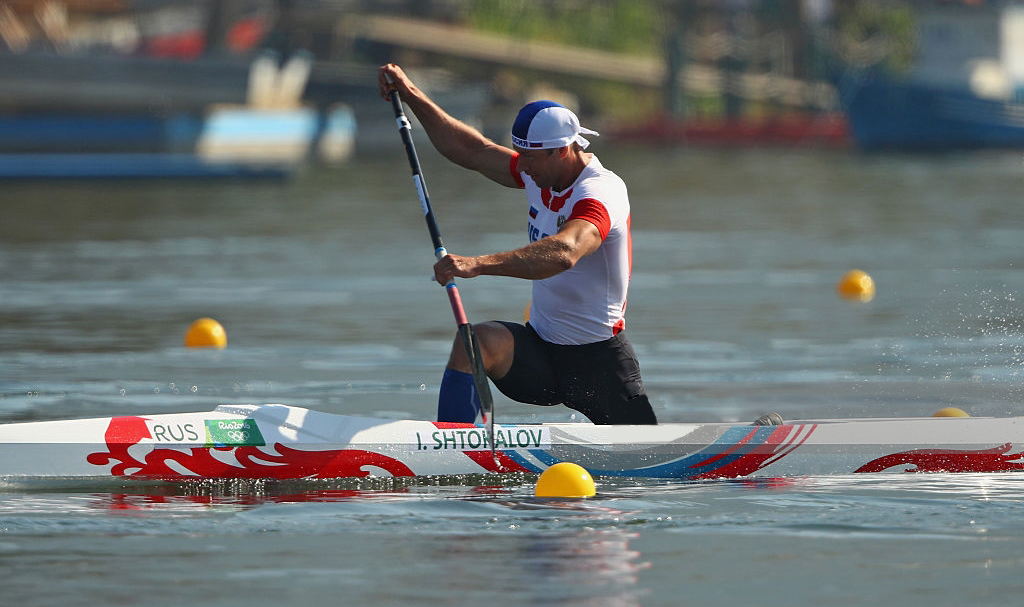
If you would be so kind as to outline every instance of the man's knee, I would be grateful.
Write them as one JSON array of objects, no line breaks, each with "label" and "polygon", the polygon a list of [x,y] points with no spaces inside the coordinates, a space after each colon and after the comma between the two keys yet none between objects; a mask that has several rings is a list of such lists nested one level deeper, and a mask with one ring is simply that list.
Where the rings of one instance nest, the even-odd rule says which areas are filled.
[{"label": "man's knee", "polygon": [[489,376],[496,378],[504,377],[511,366],[514,353],[515,341],[511,332],[500,322],[491,321],[474,325],[474,331],[482,353],[485,366]]},{"label": "man's knee", "polygon": [[[510,331],[501,323],[493,321],[472,325],[472,338],[476,341],[483,360],[485,370],[490,377],[501,378],[508,372],[512,362],[514,351],[514,339]],[[469,353],[464,342],[461,331],[456,334],[448,367],[462,371],[470,370],[469,359]]]}]

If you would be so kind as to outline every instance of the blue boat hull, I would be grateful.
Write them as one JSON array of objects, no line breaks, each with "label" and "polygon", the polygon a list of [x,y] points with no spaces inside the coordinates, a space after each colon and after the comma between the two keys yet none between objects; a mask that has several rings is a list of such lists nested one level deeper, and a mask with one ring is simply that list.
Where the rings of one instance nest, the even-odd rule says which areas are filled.
[{"label": "blue boat hull", "polygon": [[102,114],[41,113],[0,116],[0,179],[101,178],[286,177],[296,172],[305,161],[313,156],[325,162],[341,162],[350,155],[356,130],[354,115],[347,106],[338,105],[322,113],[307,107],[263,109],[240,106],[217,106],[204,116],[114,113]]},{"label": "blue boat hull", "polygon": [[45,154],[0,154],[0,180],[17,179],[126,179],[197,178],[284,178],[292,174],[296,168],[290,165],[265,163],[218,162],[205,160],[197,156],[189,154],[152,153],[121,153]]},{"label": "blue boat hull", "polygon": [[841,99],[850,124],[851,134],[859,148],[870,150],[884,149],[914,150],[972,148],[1024,148],[1024,104],[1019,93],[1012,99],[1006,101],[981,98],[966,88],[939,88],[911,82],[900,82],[882,78],[858,78],[850,77],[840,84]]}]

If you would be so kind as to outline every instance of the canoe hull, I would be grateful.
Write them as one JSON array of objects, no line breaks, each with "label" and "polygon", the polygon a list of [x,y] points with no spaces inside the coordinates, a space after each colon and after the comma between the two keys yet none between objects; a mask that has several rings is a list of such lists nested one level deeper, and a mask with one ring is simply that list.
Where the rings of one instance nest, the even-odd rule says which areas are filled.
[{"label": "canoe hull", "polygon": [[644,426],[597,426],[589,424],[497,424],[493,456],[486,426],[411,420],[395,421],[324,413],[286,405],[224,405],[209,412],[116,417],[0,425],[0,477],[92,477],[179,480],[206,478],[258,478],[279,479],[453,475],[488,473],[538,473],[560,461],[576,462],[596,476],[627,476],[689,480],[754,476],[771,477],[908,471],[935,472],[990,472],[1024,470],[1024,418],[915,418],[801,421],[780,426],[744,426],[721,423]]}]

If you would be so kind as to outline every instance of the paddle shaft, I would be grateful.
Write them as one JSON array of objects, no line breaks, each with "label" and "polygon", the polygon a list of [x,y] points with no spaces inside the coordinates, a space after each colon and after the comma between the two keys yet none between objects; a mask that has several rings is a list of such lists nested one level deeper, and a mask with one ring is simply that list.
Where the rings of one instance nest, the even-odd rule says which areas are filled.
[{"label": "paddle shaft", "polygon": [[[464,310],[458,289],[453,278],[445,286],[461,339],[465,347],[467,356],[470,363],[475,387],[480,398],[483,417],[487,423],[493,451],[494,424],[493,401],[479,347],[475,334]],[[429,199],[427,188],[422,173],[412,136],[410,123],[404,112],[398,90],[392,90],[389,95],[404,146],[435,253],[435,258],[439,260],[447,254]]]}]

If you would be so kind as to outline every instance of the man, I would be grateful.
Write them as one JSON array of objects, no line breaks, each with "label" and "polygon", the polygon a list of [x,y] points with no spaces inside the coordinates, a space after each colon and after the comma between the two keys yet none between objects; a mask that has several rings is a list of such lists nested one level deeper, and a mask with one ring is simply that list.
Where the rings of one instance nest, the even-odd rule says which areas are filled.
[{"label": "man", "polygon": [[[400,67],[391,63],[379,69],[379,89],[384,99],[394,89],[418,119],[435,148],[452,162],[478,172],[503,186],[525,189],[529,205],[529,245],[515,250],[476,256],[447,255],[434,265],[434,277],[442,286],[453,279],[495,274],[534,281],[529,324],[494,321],[473,325],[485,370],[496,387],[512,400],[540,405],[563,404],[584,414],[595,424],[653,424],[658,423],[645,393],[635,353],[624,333],[624,314],[631,268],[630,211],[625,183],[584,149],[590,144],[583,136],[598,133],[581,127],[574,113],[551,101],[535,101],[521,109],[512,127],[513,148],[498,145],[474,129],[450,116],[417,88]],[[460,338],[456,338],[440,387],[438,421],[474,422],[480,407],[471,373],[471,367]]]}]

